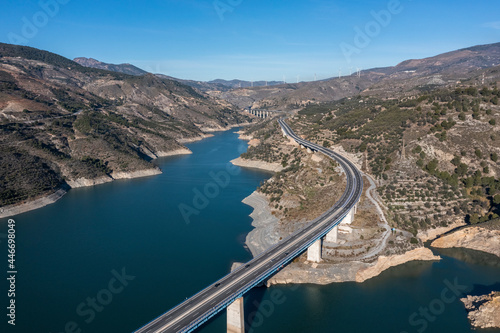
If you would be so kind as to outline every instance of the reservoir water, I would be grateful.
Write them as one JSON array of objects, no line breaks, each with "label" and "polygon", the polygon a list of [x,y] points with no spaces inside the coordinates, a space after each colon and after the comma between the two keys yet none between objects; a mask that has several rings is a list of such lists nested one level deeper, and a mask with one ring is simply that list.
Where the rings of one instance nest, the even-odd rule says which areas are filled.
[{"label": "reservoir water", "polygon": [[[251,229],[251,208],[241,203],[242,199],[252,193],[261,182],[270,177],[268,173],[231,167],[229,161],[244,152],[248,146],[231,130],[189,145],[194,154],[161,159],[157,162],[163,171],[161,175],[139,179],[119,181],[94,187],[71,190],[57,204],[13,217],[16,222],[16,326],[7,325],[7,245],[6,241],[7,219],[0,220],[0,255],[5,278],[0,283],[1,317],[0,332],[90,332],[131,332],[228,273],[232,263],[250,260],[252,255],[243,247],[244,238]],[[277,286],[253,289],[245,299],[245,317],[249,325],[247,332],[471,332],[463,305],[457,298],[469,293],[478,294],[500,289],[500,259],[494,256],[467,250],[446,250],[437,252],[444,258],[439,262],[417,262],[395,267],[362,284],[344,283],[325,286]],[[226,332],[225,314],[221,314],[197,331],[204,333]]]}]

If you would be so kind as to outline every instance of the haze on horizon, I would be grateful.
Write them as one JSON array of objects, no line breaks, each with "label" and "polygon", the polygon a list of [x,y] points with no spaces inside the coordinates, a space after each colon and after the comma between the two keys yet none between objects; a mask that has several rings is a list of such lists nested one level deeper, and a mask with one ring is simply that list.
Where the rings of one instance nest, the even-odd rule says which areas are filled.
[{"label": "haze on horizon", "polygon": [[500,41],[500,3],[496,0],[474,2],[462,0],[433,2],[429,0],[387,0],[382,1],[366,0],[354,1],[292,0],[275,3],[259,0],[171,0],[140,2],[135,0],[121,1],[100,1],[43,0],[12,2],[4,5],[5,10],[1,12],[0,41],[31,46],[60,54],[68,58],[89,57],[108,63],[130,63],[148,71],[185,79],[202,80],[223,79],[266,80],[307,81],[335,76],[341,71],[343,76],[354,70],[393,65],[406,59],[427,57],[462,48]]}]

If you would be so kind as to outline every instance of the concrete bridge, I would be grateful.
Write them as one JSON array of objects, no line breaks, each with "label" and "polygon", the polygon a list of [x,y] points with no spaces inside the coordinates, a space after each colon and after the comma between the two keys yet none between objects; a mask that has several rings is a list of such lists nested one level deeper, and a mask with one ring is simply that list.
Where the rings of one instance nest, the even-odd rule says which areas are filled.
[{"label": "concrete bridge", "polygon": [[250,107],[244,109],[245,111],[246,112],[259,118],[265,118],[272,117],[274,116],[283,114],[284,111],[273,110],[257,109],[253,109]]},{"label": "concrete bridge", "polygon": [[312,221],[302,228],[248,262],[235,269],[230,273],[198,293],[136,331],[137,333],[182,332],[192,332],[218,313],[227,309],[227,331],[234,333],[245,333],[245,328],[243,301],[243,295],[266,280],[307,250],[307,260],[314,262],[322,261],[322,241],[333,242],[337,240],[338,225],[342,222],[352,222],[356,207],[363,189],[363,184],[360,172],[349,160],[329,149],[307,141],[297,136],[282,118],[279,122],[283,134],[312,152],[320,152],[337,161],[344,171],[347,179],[347,186],[341,198],[329,209],[319,217]]}]

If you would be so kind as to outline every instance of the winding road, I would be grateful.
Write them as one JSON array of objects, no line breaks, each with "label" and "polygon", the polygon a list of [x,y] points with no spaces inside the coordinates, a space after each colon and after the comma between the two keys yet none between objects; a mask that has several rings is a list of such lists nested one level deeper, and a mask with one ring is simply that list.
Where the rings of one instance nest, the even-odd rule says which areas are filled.
[{"label": "winding road", "polygon": [[273,275],[298,256],[319,239],[323,237],[337,225],[341,222],[358,201],[363,189],[363,183],[361,173],[349,160],[329,149],[307,141],[297,136],[283,119],[279,119],[279,123],[284,134],[293,139],[301,145],[314,151],[320,152],[337,161],[345,172],[347,179],[347,186],[341,198],[328,210],[319,217],[308,224],[274,246],[268,249],[256,257],[180,304],[134,332],[140,333],[179,332],[191,332],[225,308],[248,291]]}]

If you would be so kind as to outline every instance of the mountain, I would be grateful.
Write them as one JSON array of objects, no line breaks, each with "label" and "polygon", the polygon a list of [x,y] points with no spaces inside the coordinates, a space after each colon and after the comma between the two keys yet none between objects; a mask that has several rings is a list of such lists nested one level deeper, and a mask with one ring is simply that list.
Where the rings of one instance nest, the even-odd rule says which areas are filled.
[{"label": "mountain", "polygon": [[[283,83],[279,81],[257,81],[253,82],[235,79],[233,80],[228,80],[218,79],[210,81],[204,81],[186,80],[173,77],[162,74],[156,74],[158,77],[167,79],[177,81],[197,89],[203,92],[212,91],[228,91],[232,89],[250,87],[271,86]],[[92,68],[101,69],[116,72],[139,76],[149,73],[131,64],[111,64],[102,62],[92,58],[79,57],[72,60],[85,67]]]},{"label": "mountain", "polygon": [[118,65],[101,62],[92,58],[79,57],[72,60],[83,66],[87,67],[100,69],[134,75],[140,76],[149,73],[133,65],[127,63],[125,64],[118,64]]},{"label": "mountain", "polygon": [[28,47],[0,43],[0,206],[19,203],[52,193],[62,187],[97,183],[119,178],[156,173],[158,169],[150,160],[178,151],[187,152],[181,143],[203,137],[206,131],[221,130],[233,125],[248,121],[247,116],[236,111],[231,104],[198,91],[177,81],[160,78],[151,74],[139,76],[86,67],[56,54]]},{"label": "mountain", "polygon": [[407,60],[395,66],[362,70],[359,77],[355,74],[347,76],[320,81],[278,85],[269,87],[261,87],[234,89],[230,91],[213,93],[212,95],[225,99],[235,105],[242,107],[252,106],[256,108],[283,109],[297,109],[305,105],[331,101],[360,94],[376,95],[382,98],[410,95],[414,94],[422,89],[438,86],[450,86],[469,79],[483,69],[495,66],[500,64],[500,43],[476,46],[446,53],[432,57],[421,59]]},{"label": "mountain", "polygon": [[272,86],[282,84],[284,83],[281,81],[249,81],[234,79],[235,80],[231,80],[215,79],[217,80],[208,81],[208,83],[213,84],[219,84],[232,88],[240,88],[253,87]]},{"label": "mountain", "polygon": [[[482,68],[483,64],[473,52],[470,58],[460,56],[461,61],[451,65],[455,60],[436,65],[433,59],[422,61],[416,68],[444,78],[453,77],[451,71],[456,71],[462,82],[455,81],[453,85],[439,84],[426,84],[411,94],[407,91],[399,92],[387,81],[376,90],[368,90],[359,95],[329,102],[308,105],[289,117],[287,122],[302,138],[333,149],[353,162],[376,182],[378,201],[382,204],[385,216],[391,227],[407,231],[416,237],[439,227],[444,232],[466,223],[473,224],[496,220],[500,218],[500,91],[500,66]],[[306,153],[298,147],[294,147],[283,137],[275,120],[249,127],[244,134],[255,142],[242,157],[252,160],[281,164],[284,168],[276,177],[262,185],[259,191],[268,197],[273,215],[280,219],[279,228],[283,230],[294,230],[303,225],[295,222],[319,215],[318,207],[329,207],[323,198],[337,198],[340,180],[325,173],[328,167],[321,164],[321,157]],[[361,208],[356,217],[356,230],[370,230],[369,225],[378,219]],[[373,247],[373,239],[380,239],[386,229],[374,225],[369,237],[357,235],[369,247]],[[401,248],[393,243],[386,249],[390,252]],[[402,88],[397,78],[392,80],[397,89]],[[495,64],[485,55],[486,65]],[[367,207],[367,202],[361,199],[361,207]],[[399,72],[391,67],[392,76]],[[442,72],[436,71],[436,67],[442,67]],[[365,189],[370,183],[365,179]]]},{"label": "mountain", "polygon": [[159,77],[177,81],[192,87],[199,90],[203,92],[209,92],[213,94],[216,94],[229,91],[233,89],[249,87],[270,86],[281,84],[283,82],[273,81],[255,81],[255,82],[240,80],[236,80],[238,79],[227,81],[229,80],[218,79],[210,81],[204,81],[184,80],[161,74],[155,74]]}]

